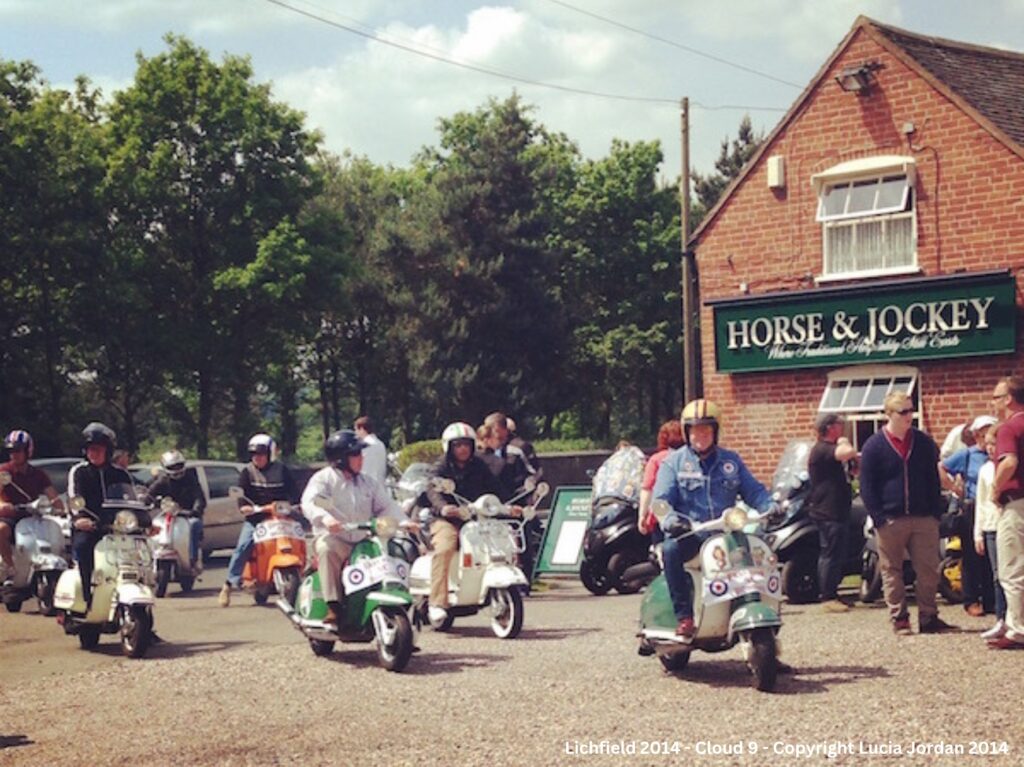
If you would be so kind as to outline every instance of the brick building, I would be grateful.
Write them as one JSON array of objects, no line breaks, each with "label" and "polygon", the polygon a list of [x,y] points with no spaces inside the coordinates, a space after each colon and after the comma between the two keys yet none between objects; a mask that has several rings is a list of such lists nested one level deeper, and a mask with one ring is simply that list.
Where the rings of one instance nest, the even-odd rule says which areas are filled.
[{"label": "brick building", "polygon": [[892,388],[910,389],[917,409],[915,423],[941,442],[951,428],[989,410],[991,389],[998,376],[1024,371],[1017,329],[1024,284],[1024,55],[917,35],[861,17],[691,238],[700,285],[700,341],[704,394],[724,407],[723,444],[740,451],[758,476],[767,480],[788,439],[811,435],[817,413],[830,409],[844,413],[859,444],[882,423],[881,398]]}]

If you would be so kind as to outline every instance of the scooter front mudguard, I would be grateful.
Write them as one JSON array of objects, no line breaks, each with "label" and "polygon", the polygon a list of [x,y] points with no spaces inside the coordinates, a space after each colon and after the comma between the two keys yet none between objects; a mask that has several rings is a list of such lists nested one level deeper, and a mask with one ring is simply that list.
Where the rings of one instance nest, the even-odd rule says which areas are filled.
[{"label": "scooter front mudguard", "polygon": [[271,556],[266,571],[271,582],[273,581],[273,572],[276,570],[282,570],[288,568],[296,568],[301,572],[305,567],[305,559],[298,556],[293,552],[291,553],[277,553]]},{"label": "scooter front mudguard", "polygon": [[392,586],[371,590],[366,596],[363,608],[363,615],[361,623],[364,625],[372,621],[373,612],[378,608],[383,608],[388,611],[396,609],[403,610],[413,603],[413,598],[404,588]]},{"label": "scooter front mudguard", "polygon": [[525,575],[518,567],[502,566],[489,566],[484,574],[481,585],[482,593],[486,594],[492,589],[505,589],[515,586],[527,586],[527,581]]},{"label": "scooter front mudguard", "polygon": [[155,598],[151,589],[146,585],[135,583],[122,583],[117,590],[117,602],[128,606],[147,605],[153,605],[155,602]]},{"label": "scooter front mudguard", "polygon": [[749,602],[738,607],[732,612],[729,622],[729,638],[730,642],[739,633],[765,627],[778,628],[782,626],[781,618],[778,612],[769,605],[762,602]]}]

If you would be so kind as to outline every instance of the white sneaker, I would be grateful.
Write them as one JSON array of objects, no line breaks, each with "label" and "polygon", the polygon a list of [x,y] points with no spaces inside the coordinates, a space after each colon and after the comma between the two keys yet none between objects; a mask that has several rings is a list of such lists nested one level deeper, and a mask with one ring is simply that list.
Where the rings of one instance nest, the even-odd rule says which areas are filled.
[{"label": "white sneaker", "polygon": [[989,629],[981,633],[980,637],[985,640],[994,639],[1005,635],[1006,631],[1005,621],[1001,620],[997,620],[997,622]]},{"label": "white sneaker", "polygon": [[448,616],[447,610],[441,607],[430,605],[428,608],[428,617],[431,623],[439,623],[445,620]]}]

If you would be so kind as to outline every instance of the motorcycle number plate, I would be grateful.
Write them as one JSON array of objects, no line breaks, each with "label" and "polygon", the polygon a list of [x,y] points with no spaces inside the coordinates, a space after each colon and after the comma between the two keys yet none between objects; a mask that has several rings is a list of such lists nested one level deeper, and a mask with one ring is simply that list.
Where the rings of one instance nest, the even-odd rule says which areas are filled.
[{"label": "motorcycle number plate", "polygon": [[264,541],[282,537],[289,538],[303,538],[303,531],[301,525],[294,522],[282,520],[272,520],[259,523],[256,527],[253,538],[254,542],[258,543]]},{"label": "motorcycle number plate", "polygon": [[357,564],[347,566],[343,573],[343,585],[346,594],[361,590],[373,585],[386,581],[396,581],[406,585],[408,577],[408,566],[405,562],[389,557],[378,557],[371,559],[362,559]]}]

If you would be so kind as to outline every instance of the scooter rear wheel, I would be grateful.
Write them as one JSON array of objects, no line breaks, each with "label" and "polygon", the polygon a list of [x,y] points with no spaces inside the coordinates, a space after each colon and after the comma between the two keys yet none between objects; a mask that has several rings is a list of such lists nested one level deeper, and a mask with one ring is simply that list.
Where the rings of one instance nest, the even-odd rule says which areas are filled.
[{"label": "scooter rear wheel", "polygon": [[155,594],[159,598],[165,597],[171,576],[172,565],[170,561],[166,560],[161,560],[157,563],[156,586]]},{"label": "scooter rear wheel", "polygon": [[36,576],[35,591],[39,613],[46,616],[51,616],[55,614],[54,601],[54,594],[59,573],[52,571],[40,573]]},{"label": "scooter rear wheel", "polygon": [[100,631],[98,627],[90,626],[82,626],[79,630],[78,637],[81,648],[85,650],[92,650],[98,645],[100,637]]},{"label": "scooter rear wheel", "polygon": [[878,554],[868,553],[865,560],[862,571],[859,595],[861,602],[870,604],[875,602],[880,598],[882,591],[882,580]]},{"label": "scooter rear wheel", "polygon": [[4,603],[7,611],[11,613],[15,613],[20,612],[22,605],[22,600],[12,600]]}]

